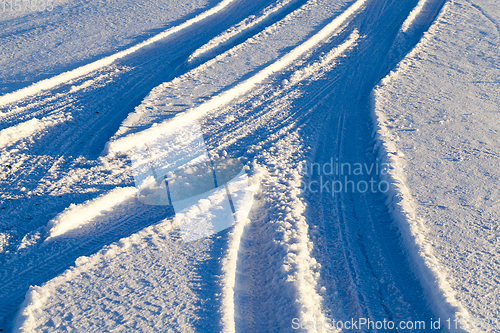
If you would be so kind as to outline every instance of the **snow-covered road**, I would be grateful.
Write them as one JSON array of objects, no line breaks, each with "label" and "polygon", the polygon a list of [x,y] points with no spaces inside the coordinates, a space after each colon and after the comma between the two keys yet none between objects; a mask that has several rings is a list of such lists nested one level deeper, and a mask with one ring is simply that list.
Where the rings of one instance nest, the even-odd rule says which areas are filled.
[{"label": "snow-covered road", "polygon": [[[399,323],[426,323],[426,327],[414,328],[414,332],[428,332],[433,319],[447,320],[467,315],[466,306],[458,301],[440,258],[430,246],[427,231],[408,211],[409,196],[397,154],[380,113],[374,112],[372,91],[418,43],[446,5],[446,0],[265,0],[257,1],[225,0],[219,3],[195,1],[164,20],[171,22],[163,32],[133,47],[122,37],[114,54],[106,44],[59,67],[55,76],[34,75],[44,64],[35,65],[26,79],[0,98],[0,208],[0,329],[27,332],[97,331],[248,332],[342,331],[303,323],[346,322],[361,318]],[[130,157],[136,145],[195,121],[200,125],[209,158],[238,158],[248,174],[252,208],[247,218],[238,218],[235,226],[211,236],[185,244],[172,206],[149,206],[137,199]],[[72,19],[62,3],[50,17]],[[144,32],[139,24],[136,31],[120,31],[123,36],[136,36]],[[405,332],[409,330],[394,328],[385,331]],[[26,82],[47,79],[29,86]],[[81,8],[94,8],[91,2]],[[359,331],[378,331],[365,327]]]}]

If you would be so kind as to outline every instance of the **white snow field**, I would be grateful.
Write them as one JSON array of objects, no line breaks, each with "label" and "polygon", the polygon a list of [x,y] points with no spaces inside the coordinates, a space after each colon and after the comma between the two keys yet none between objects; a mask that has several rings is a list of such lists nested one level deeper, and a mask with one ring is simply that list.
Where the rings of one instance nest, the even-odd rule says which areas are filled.
[{"label": "white snow field", "polygon": [[56,1],[52,11],[0,13],[0,238],[0,331],[11,332],[500,332],[499,311],[498,183],[498,61],[500,5],[490,0],[340,0],[100,1]]}]

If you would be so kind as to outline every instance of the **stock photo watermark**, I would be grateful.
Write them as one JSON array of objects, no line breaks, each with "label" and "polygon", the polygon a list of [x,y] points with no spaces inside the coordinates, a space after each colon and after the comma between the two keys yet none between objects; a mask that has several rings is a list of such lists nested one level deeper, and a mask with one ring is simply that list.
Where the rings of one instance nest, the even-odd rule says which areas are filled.
[{"label": "stock photo watermark", "polygon": [[293,317],[291,327],[295,330],[312,330],[327,329],[350,330],[356,331],[363,330],[394,330],[403,331],[426,330],[430,331],[434,330],[438,331],[443,329],[480,330],[489,331],[500,328],[499,319],[473,318],[458,318],[442,320],[439,318],[426,321],[420,320],[416,320],[400,321],[396,322],[388,319],[378,320],[373,320],[369,318],[352,318],[348,320],[336,320],[329,318],[315,321],[309,320],[302,320]]},{"label": "stock photo watermark", "polygon": [[0,0],[0,13],[9,12],[9,11],[14,12],[31,12],[52,11],[54,8],[54,0]]},{"label": "stock photo watermark", "polygon": [[370,163],[361,163],[341,162],[338,158],[332,158],[327,163],[303,163],[301,167],[302,174],[304,175],[304,180],[301,187],[302,192],[317,193],[331,195],[342,193],[388,193],[390,184],[382,178],[389,173],[390,167],[388,163],[382,163],[377,160]]},{"label": "stock photo watermark", "polygon": [[210,156],[206,147],[200,125],[194,122],[173,128],[165,129],[147,140],[137,145],[131,157],[132,161],[135,185],[138,190],[137,198],[145,205],[172,205],[175,212],[175,219],[181,230],[181,236],[185,242],[194,241],[211,235],[233,226],[236,222],[245,220],[251,208],[252,197],[248,184],[248,178],[243,165],[238,159],[228,158],[214,158]]}]

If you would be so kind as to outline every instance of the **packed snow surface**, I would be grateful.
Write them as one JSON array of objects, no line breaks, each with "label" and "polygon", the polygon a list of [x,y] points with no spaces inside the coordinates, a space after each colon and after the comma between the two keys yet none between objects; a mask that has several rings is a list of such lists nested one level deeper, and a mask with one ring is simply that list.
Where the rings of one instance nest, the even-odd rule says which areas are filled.
[{"label": "packed snow surface", "polygon": [[11,332],[142,332],[407,332],[500,332],[498,218],[498,104],[499,4],[485,0],[268,0],[110,1],[58,1],[49,10],[3,12],[0,21],[0,185],[0,330]]}]

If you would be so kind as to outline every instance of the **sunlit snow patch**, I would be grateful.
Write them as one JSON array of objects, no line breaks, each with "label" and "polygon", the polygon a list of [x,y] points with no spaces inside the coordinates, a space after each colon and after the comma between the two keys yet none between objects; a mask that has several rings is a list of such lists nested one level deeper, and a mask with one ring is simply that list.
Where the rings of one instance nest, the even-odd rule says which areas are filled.
[{"label": "sunlit snow patch", "polygon": [[78,205],[73,204],[48,223],[49,235],[46,240],[49,240],[64,234],[72,230],[80,228],[97,217],[113,209],[124,201],[134,196],[136,190],[132,187],[124,187],[126,188],[117,187],[111,191],[94,199]]},{"label": "sunlit snow patch", "polygon": [[248,214],[251,207],[250,192],[248,188],[248,178],[241,162],[235,159],[223,159],[211,160],[208,154],[200,127],[196,121],[192,123],[176,127],[170,131],[162,133],[153,138],[149,138],[148,142],[137,145],[132,154],[133,167],[135,183],[138,190],[138,199],[146,205],[172,205],[176,213],[176,221],[180,227],[183,240],[189,242],[211,235],[233,226],[236,220],[243,220]]}]

